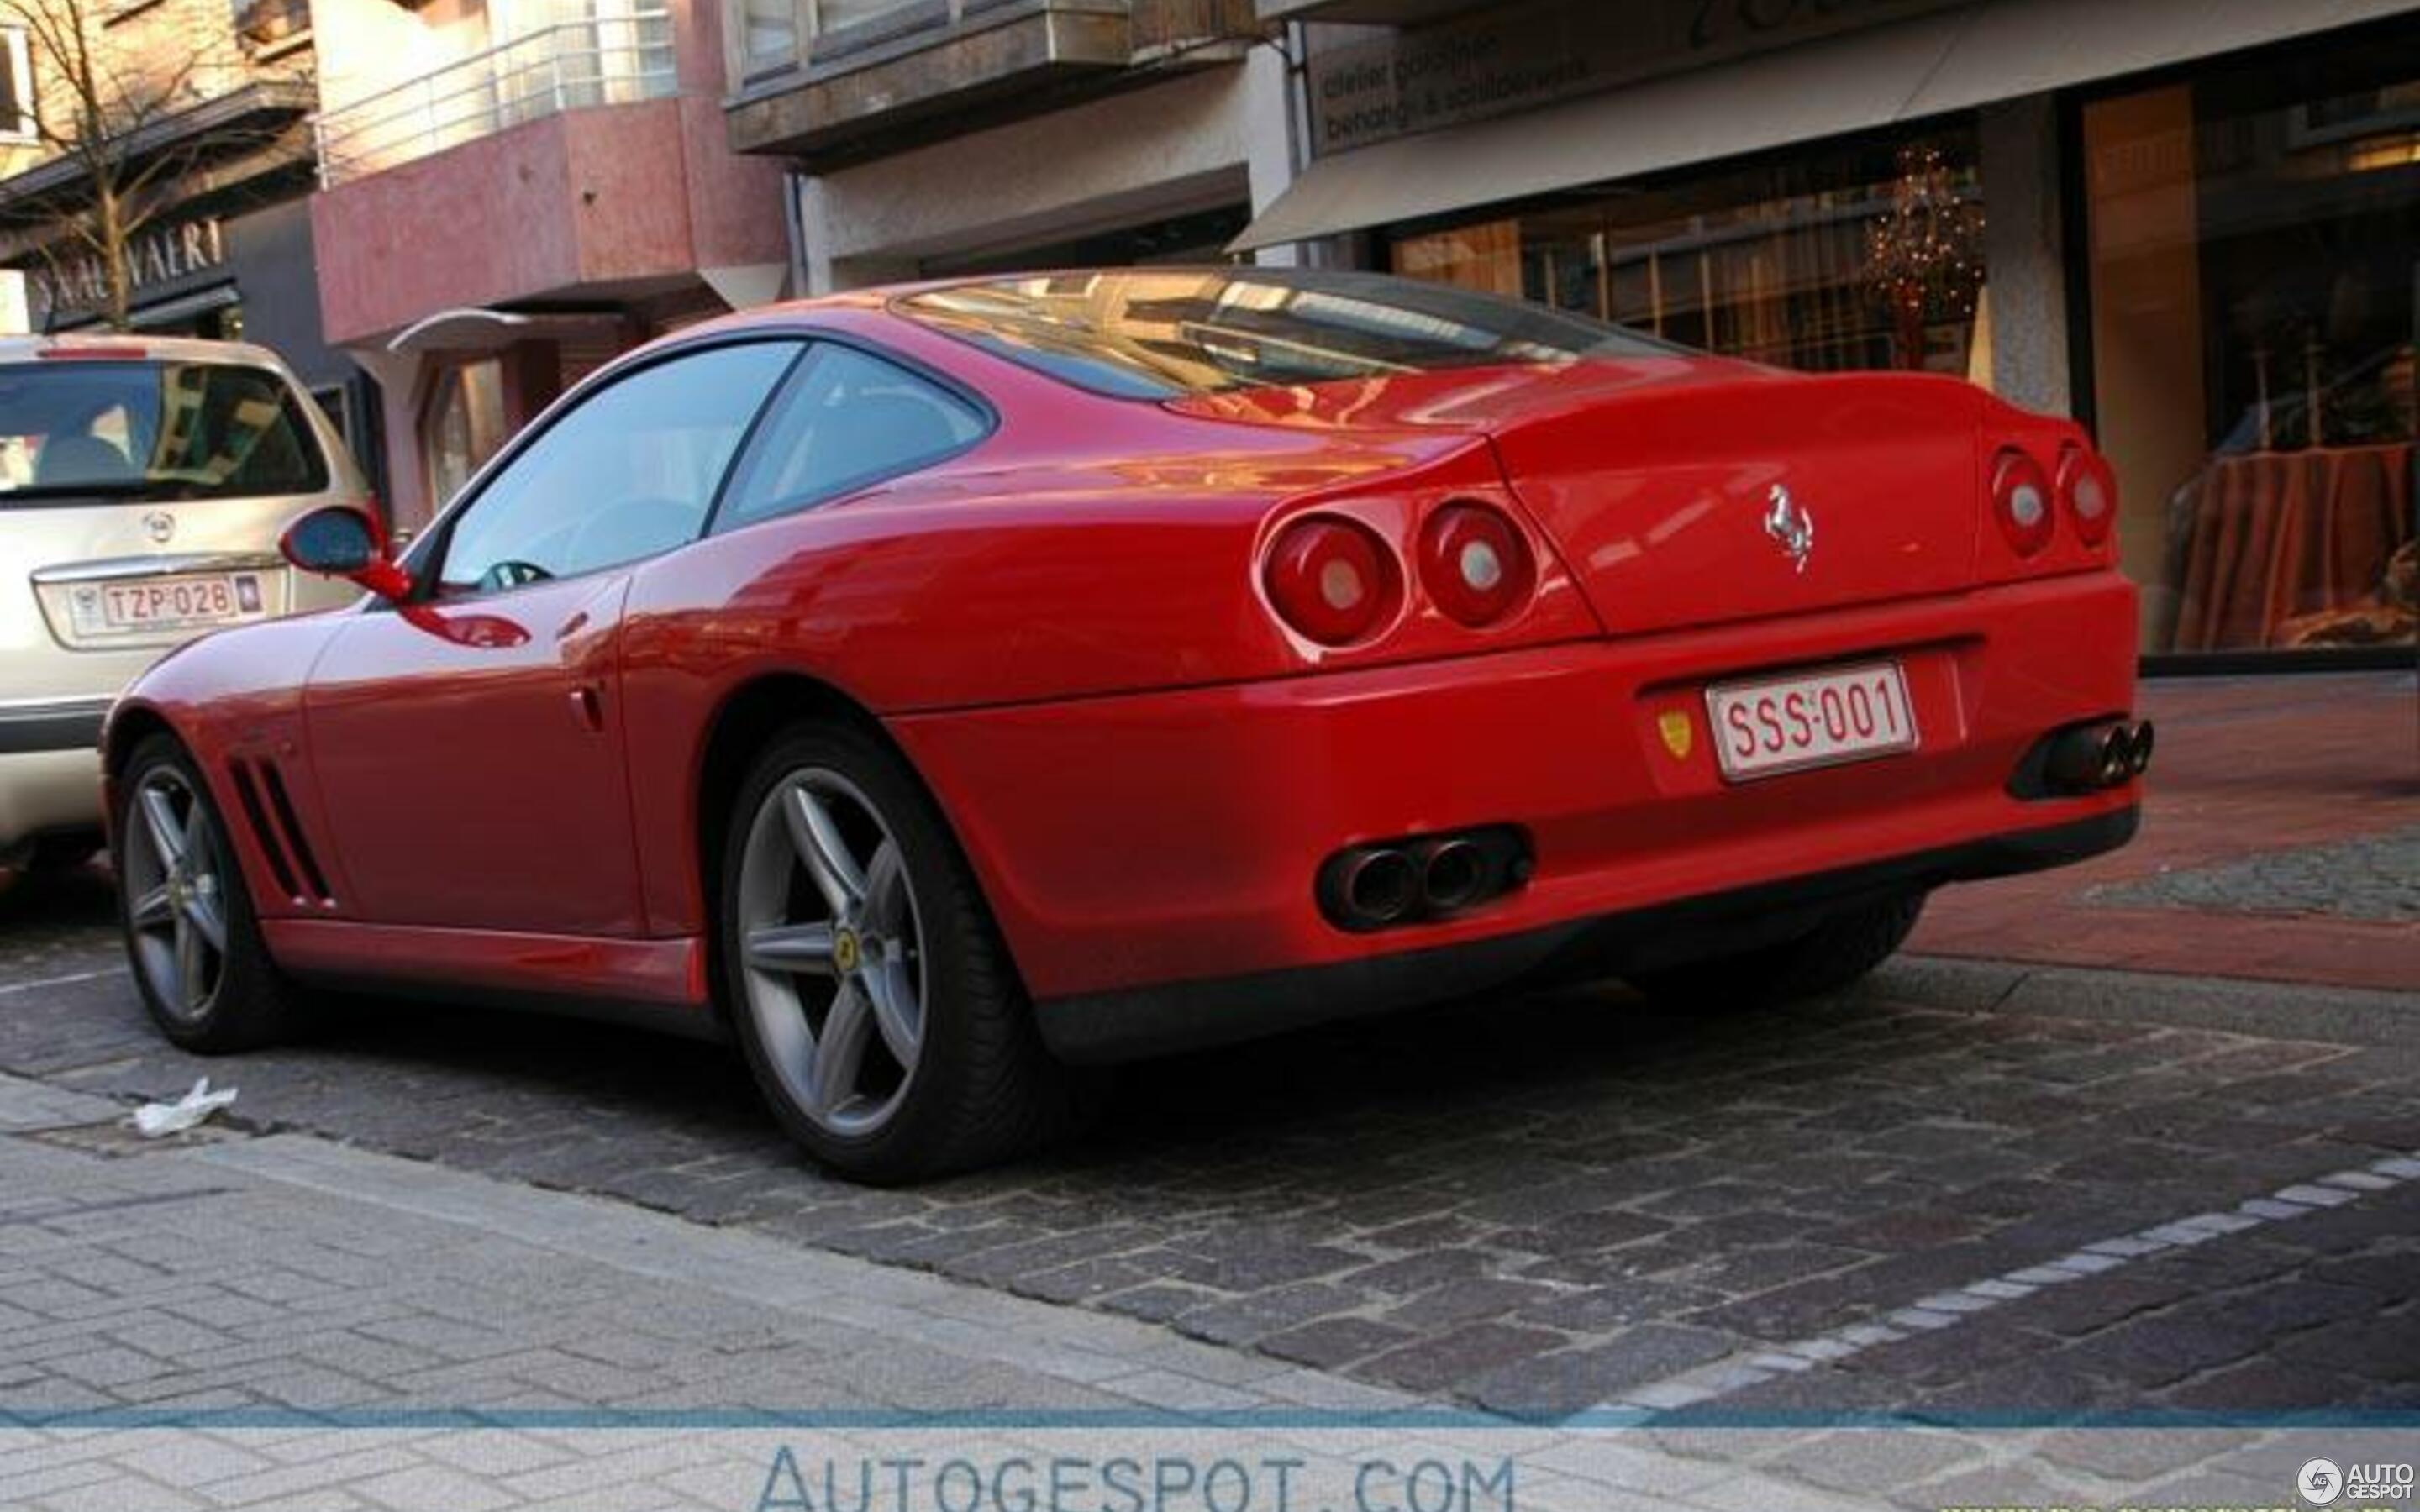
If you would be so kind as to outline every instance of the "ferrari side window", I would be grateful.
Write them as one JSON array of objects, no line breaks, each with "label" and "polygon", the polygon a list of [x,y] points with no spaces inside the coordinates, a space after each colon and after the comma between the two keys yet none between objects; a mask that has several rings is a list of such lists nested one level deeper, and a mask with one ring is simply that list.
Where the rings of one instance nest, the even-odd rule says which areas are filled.
[{"label": "ferrari side window", "polygon": [[954,393],[896,364],[845,346],[828,343],[816,346],[785,385],[728,489],[713,526],[719,532],[793,512],[940,460],[983,438],[989,428],[988,416]]},{"label": "ferrari side window", "polygon": [[490,593],[638,561],[693,540],[750,423],[799,351],[796,342],[756,342],[713,348],[647,366],[584,399],[514,456],[464,509],[446,544],[438,584],[446,597]]}]

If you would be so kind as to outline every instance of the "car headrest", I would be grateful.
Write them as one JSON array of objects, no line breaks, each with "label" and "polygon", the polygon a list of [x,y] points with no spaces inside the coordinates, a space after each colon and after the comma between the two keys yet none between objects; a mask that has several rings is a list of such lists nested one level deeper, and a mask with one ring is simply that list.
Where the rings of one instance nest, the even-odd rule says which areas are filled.
[{"label": "car headrest", "polygon": [[129,482],[134,480],[135,472],[125,454],[114,443],[93,435],[52,437],[43,443],[38,455],[33,482],[36,486],[69,486],[83,484]]}]

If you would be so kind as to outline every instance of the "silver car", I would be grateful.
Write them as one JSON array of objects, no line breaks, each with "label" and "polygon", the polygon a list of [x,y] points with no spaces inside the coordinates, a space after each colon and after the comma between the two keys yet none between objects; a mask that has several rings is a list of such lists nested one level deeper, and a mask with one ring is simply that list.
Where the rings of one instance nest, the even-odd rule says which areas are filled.
[{"label": "silver car", "polygon": [[292,572],[275,548],[291,518],[330,501],[365,502],[369,491],[332,424],[272,352],[248,345],[191,340],[70,335],[0,338],[0,864],[74,862],[97,847],[101,821],[97,741],[103,716],[118,690],[171,647],[209,629],[348,602],[359,590]]}]

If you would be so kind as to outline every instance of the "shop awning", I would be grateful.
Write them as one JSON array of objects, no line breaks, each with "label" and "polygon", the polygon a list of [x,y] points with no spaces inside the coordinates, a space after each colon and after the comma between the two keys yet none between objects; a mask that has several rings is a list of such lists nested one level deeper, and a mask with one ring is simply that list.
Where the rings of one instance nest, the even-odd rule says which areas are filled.
[{"label": "shop awning", "polygon": [[618,339],[625,322],[619,311],[551,311],[523,312],[480,307],[459,307],[438,312],[410,325],[383,343],[386,353],[402,355],[439,351],[465,353],[497,351],[527,340],[564,340],[600,336]]},{"label": "shop awning", "polygon": [[1982,4],[1863,30],[1494,120],[1408,137],[1318,160],[1229,246],[1237,252],[1416,219],[1916,119],[2419,9],[2420,0],[1985,0]]}]

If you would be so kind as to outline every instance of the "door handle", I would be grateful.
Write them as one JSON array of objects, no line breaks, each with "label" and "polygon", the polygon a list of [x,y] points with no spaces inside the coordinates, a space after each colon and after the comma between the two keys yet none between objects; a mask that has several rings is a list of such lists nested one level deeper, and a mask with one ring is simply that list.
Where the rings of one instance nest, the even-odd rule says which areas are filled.
[{"label": "door handle", "polygon": [[591,733],[601,733],[604,728],[604,717],[600,695],[593,685],[582,685],[571,691],[569,696],[575,717]]}]

